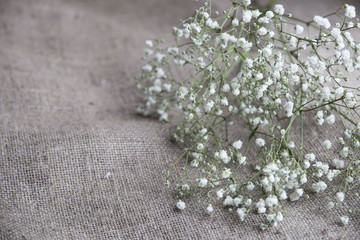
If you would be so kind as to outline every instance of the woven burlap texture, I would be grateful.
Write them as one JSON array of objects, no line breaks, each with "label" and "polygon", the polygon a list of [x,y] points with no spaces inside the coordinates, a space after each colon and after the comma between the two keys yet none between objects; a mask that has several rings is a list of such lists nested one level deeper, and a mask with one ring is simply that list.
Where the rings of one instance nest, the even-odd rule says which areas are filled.
[{"label": "woven burlap texture", "polygon": [[[135,109],[138,102],[134,77],[138,73],[142,63],[140,59],[145,40],[170,31],[172,26],[177,24],[179,19],[191,15],[196,4],[190,0],[26,0],[0,0],[0,190],[0,239],[7,239],[332,239],[355,239],[359,237],[359,219],[355,218],[347,228],[339,227],[335,214],[318,212],[316,208],[321,199],[289,205],[286,220],[276,229],[271,229],[264,232],[258,231],[259,219],[251,217],[247,223],[241,223],[235,215],[224,211],[219,211],[210,217],[196,201],[190,201],[186,210],[182,212],[174,210],[175,201],[172,189],[164,188],[164,171],[179,155],[181,148],[169,141],[171,131],[168,126],[153,120],[136,116]],[[285,1],[285,7],[304,15],[317,12],[324,14],[337,8],[338,1]],[[228,0],[218,0],[219,9]],[[110,171],[110,176],[103,178]]]}]

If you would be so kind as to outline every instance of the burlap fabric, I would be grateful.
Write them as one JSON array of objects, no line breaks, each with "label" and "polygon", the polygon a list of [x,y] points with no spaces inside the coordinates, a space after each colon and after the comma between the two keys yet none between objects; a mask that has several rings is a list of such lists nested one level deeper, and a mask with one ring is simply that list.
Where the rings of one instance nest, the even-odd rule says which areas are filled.
[{"label": "burlap fabric", "polygon": [[[188,208],[181,213],[175,210],[172,190],[164,187],[164,170],[178,155],[181,149],[169,141],[170,131],[168,127],[153,120],[137,116],[134,110],[138,101],[133,76],[137,74],[142,63],[139,59],[146,39],[169,32],[178,19],[191,15],[194,3],[190,0],[87,0],[1,0],[0,5],[0,219],[0,239],[354,239],[359,238],[359,219],[355,216],[347,228],[339,227],[334,214],[315,210],[320,198],[309,202],[304,201],[288,206],[287,220],[277,229],[271,229],[261,233],[257,227],[260,219],[252,218],[241,224],[235,215],[220,210],[210,218],[194,201],[188,203]],[[335,9],[338,1],[286,1],[285,5],[291,12],[310,16],[316,12],[324,14]],[[224,0],[216,1],[218,5],[224,4]],[[108,172],[112,174],[107,178],[103,178]]]}]

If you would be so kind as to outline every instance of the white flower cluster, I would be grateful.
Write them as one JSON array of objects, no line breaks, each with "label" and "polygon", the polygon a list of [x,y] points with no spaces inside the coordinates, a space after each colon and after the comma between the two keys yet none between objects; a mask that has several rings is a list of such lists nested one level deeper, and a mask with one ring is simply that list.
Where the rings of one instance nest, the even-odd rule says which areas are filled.
[{"label": "white flower cluster", "polygon": [[[360,152],[360,129],[358,107],[359,89],[344,83],[359,77],[360,65],[360,43],[355,40],[350,30],[356,30],[360,25],[356,16],[356,7],[347,4],[342,8],[326,17],[316,16],[309,22],[299,20],[286,13],[283,5],[277,4],[264,11],[251,8],[251,0],[232,1],[233,5],[221,15],[217,12],[213,15],[211,9],[211,0],[208,0],[192,17],[182,22],[180,26],[173,28],[173,41],[168,42],[163,39],[147,40],[143,58],[145,62],[137,86],[144,94],[144,103],[136,110],[146,116],[155,116],[164,123],[176,117],[177,127],[172,139],[185,145],[184,154],[172,165],[171,170],[184,159],[184,175],[180,175],[182,184],[176,187],[179,199],[175,206],[182,211],[186,206],[183,197],[188,195],[207,196],[205,211],[211,215],[214,211],[213,202],[222,201],[224,207],[236,213],[242,222],[252,213],[263,215],[265,220],[263,227],[276,226],[283,220],[285,211],[283,201],[305,201],[309,196],[304,185],[308,183],[314,193],[322,194],[333,189],[330,184],[340,184],[326,205],[328,209],[345,203],[347,192],[352,185],[360,183],[359,173],[360,161],[356,161]],[[318,139],[303,133],[307,126],[306,121],[331,130],[330,125],[345,126],[344,120],[352,126],[345,129],[343,135],[336,138],[321,139],[319,145],[315,143]],[[200,174],[194,178],[189,175],[189,166]],[[344,216],[340,219],[343,225],[348,224],[349,216]],[[338,16],[338,22],[333,23],[329,20],[331,15]],[[310,32],[307,28],[317,30],[316,34],[304,35]],[[324,154],[316,153],[318,145],[322,147]],[[168,170],[168,184],[174,171]],[[247,176],[253,173],[247,180],[240,176]],[[332,181],[341,177],[344,181]],[[294,138],[293,131],[299,138]],[[314,149],[305,146],[313,145]],[[258,192],[264,193],[259,197]],[[252,171],[249,165],[254,166]]]}]

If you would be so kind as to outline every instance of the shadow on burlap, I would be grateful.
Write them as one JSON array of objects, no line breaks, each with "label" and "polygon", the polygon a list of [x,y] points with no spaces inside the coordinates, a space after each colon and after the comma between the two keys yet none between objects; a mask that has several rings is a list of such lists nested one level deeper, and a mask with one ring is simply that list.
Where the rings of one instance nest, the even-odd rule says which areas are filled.
[{"label": "shadow on burlap", "polygon": [[[159,0],[148,1],[138,0],[75,1],[65,0],[1,0],[0,5],[0,208],[0,239],[235,239],[356,239],[359,235],[359,218],[355,215],[348,227],[339,227],[337,220],[340,213],[319,212],[316,208],[322,197],[288,206],[287,217],[279,227],[262,232],[258,229],[259,219],[251,217],[247,223],[241,223],[235,215],[220,210],[210,218],[194,200],[188,203],[188,208],[181,213],[175,210],[172,190],[164,187],[164,171],[180,152],[179,147],[170,143],[168,126],[137,116],[134,110],[138,101],[133,76],[138,73],[141,65],[140,57],[145,40],[169,32],[179,19],[192,14],[193,1]],[[309,17],[316,12],[324,14],[337,8],[333,1],[315,1],[284,1],[285,7],[291,11]],[[109,171],[110,177],[103,179]]]}]

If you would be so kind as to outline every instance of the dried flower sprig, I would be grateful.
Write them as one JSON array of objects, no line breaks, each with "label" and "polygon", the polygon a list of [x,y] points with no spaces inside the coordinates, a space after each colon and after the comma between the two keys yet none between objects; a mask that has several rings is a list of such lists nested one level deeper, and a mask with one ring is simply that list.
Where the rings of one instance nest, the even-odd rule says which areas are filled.
[{"label": "dried flower sprig", "polygon": [[[184,144],[184,152],[172,165],[167,174],[167,185],[174,179],[179,199],[175,206],[181,210],[186,209],[185,198],[192,195],[198,196],[206,206],[206,210],[210,215],[218,201],[231,211],[235,211],[242,222],[251,212],[263,215],[266,221],[261,227],[275,226],[284,219],[285,211],[282,202],[310,198],[312,193],[331,192],[327,199],[327,209],[345,203],[347,194],[357,191],[360,181],[359,167],[360,129],[358,107],[359,88],[348,84],[349,80],[358,80],[360,65],[360,44],[353,39],[352,32],[360,27],[354,6],[347,5],[324,17],[316,16],[310,21],[304,21],[285,13],[284,7],[279,4],[265,11],[252,8],[250,0],[232,1],[232,6],[221,14],[212,10],[211,0],[197,10],[195,15],[183,21],[180,26],[173,28],[172,40],[159,39],[146,41],[145,55],[143,59],[147,61],[138,80],[138,87],[144,95],[144,104],[138,108],[138,112],[146,116],[157,116],[160,121],[168,122],[172,115],[177,117],[178,123],[172,139]],[[309,116],[321,127],[336,123],[345,130],[334,139],[315,139],[321,142],[322,154],[316,154],[305,146],[313,138],[304,135]],[[349,216],[339,218],[345,226],[349,220]],[[174,167],[180,163],[184,171],[179,173]],[[336,18],[336,24],[331,23],[329,18]],[[254,166],[252,174],[248,165]]]}]

